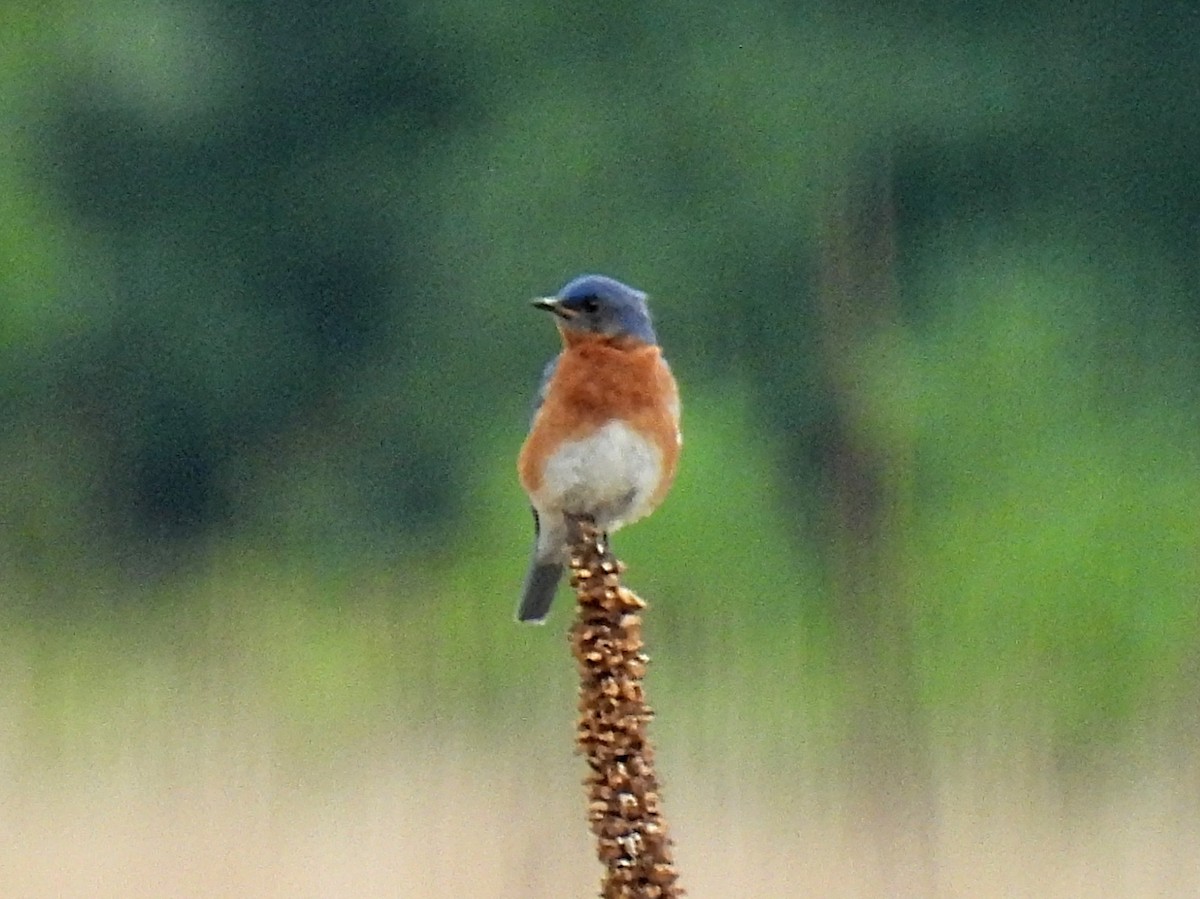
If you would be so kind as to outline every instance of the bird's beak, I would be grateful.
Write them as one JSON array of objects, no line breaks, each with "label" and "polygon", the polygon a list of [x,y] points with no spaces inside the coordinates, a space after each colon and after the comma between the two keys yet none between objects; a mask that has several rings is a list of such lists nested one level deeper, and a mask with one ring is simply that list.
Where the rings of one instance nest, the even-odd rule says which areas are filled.
[{"label": "bird's beak", "polygon": [[541,310],[550,312],[561,318],[566,319],[570,318],[571,314],[562,306],[558,298],[554,297],[543,297],[532,300],[532,305],[536,308]]}]

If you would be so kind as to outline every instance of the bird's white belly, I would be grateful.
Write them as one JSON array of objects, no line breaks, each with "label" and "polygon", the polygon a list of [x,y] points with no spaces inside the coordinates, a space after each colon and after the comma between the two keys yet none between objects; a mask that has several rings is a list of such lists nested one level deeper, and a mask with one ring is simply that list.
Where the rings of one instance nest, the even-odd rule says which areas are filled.
[{"label": "bird's white belly", "polygon": [[578,515],[591,515],[602,530],[613,531],[644,516],[651,511],[650,501],[658,486],[662,467],[661,453],[652,441],[646,439],[622,422],[610,421],[588,437],[565,443],[547,460],[535,504],[542,510]]}]

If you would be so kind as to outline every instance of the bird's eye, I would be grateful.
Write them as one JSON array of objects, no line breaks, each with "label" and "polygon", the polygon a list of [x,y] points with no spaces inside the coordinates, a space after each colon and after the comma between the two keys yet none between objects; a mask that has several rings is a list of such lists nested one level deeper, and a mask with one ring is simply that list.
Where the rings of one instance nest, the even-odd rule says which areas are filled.
[{"label": "bird's eye", "polygon": [[594,297],[586,297],[579,302],[579,307],[583,313],[590,315],[595,314],[599,309],[599,301]]}]

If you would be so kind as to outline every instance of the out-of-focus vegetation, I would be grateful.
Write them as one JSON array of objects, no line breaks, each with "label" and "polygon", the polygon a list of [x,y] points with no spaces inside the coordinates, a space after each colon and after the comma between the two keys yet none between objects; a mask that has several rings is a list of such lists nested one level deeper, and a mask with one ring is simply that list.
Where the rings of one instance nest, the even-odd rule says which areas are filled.
[{"label": "out-of-focus vegetation", "polygon": [[325,751],[404,723],[518,737],[531,722],[569,720],[572,690],[560,607],[546,630],[518,629],[510,620],[531,534],[513,467],[538,372],[555,346],[552,328],[525,304],[582,270],[605,271],[646,289],[684,394],[686,451],[676,488],[660,513],[617,538],[633,584],[652,600],[648,624],[666,756],[735,747],[767,774],[801,758],[861,757],[887,780],[923,779],[943,753],[1012,758],[1034,750],[1074,770],[1137,747],[1189,746],[1198,725],[1200,523],[1200,231],[1200,12],[1186,4],[1105,2],[1017,5],[615,4],[273,4],[248,0],[60,1],[0,10],[0,350],[0,555],[5,561],[3,652],[17,757],[73,752],[96,728],[121,742],[132,724],[185,703],[271,722],[284,745]]}]

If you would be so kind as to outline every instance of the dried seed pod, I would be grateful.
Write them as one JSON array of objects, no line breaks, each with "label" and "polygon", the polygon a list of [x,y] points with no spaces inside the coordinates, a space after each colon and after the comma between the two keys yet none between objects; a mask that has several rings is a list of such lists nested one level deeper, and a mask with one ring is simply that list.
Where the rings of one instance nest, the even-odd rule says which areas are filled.
[{"label": "dried seed pod", "polygon": [[600,896],[604,899],[672,899],[684,894],[678,883],[653,763],[653,750],[645,730],[653,715],[645,700],[643,680],[648,662],[642,640],[641,613],[647,603],[620,584],[621,565],[590,521],[574,522],[571,555],[571,583],[577,598],[577,616],[570,637],[580,676],[579,717],[577,728],[578,751],[587,759],[588,819],[598,841],[597,856],[605,867]]}]

